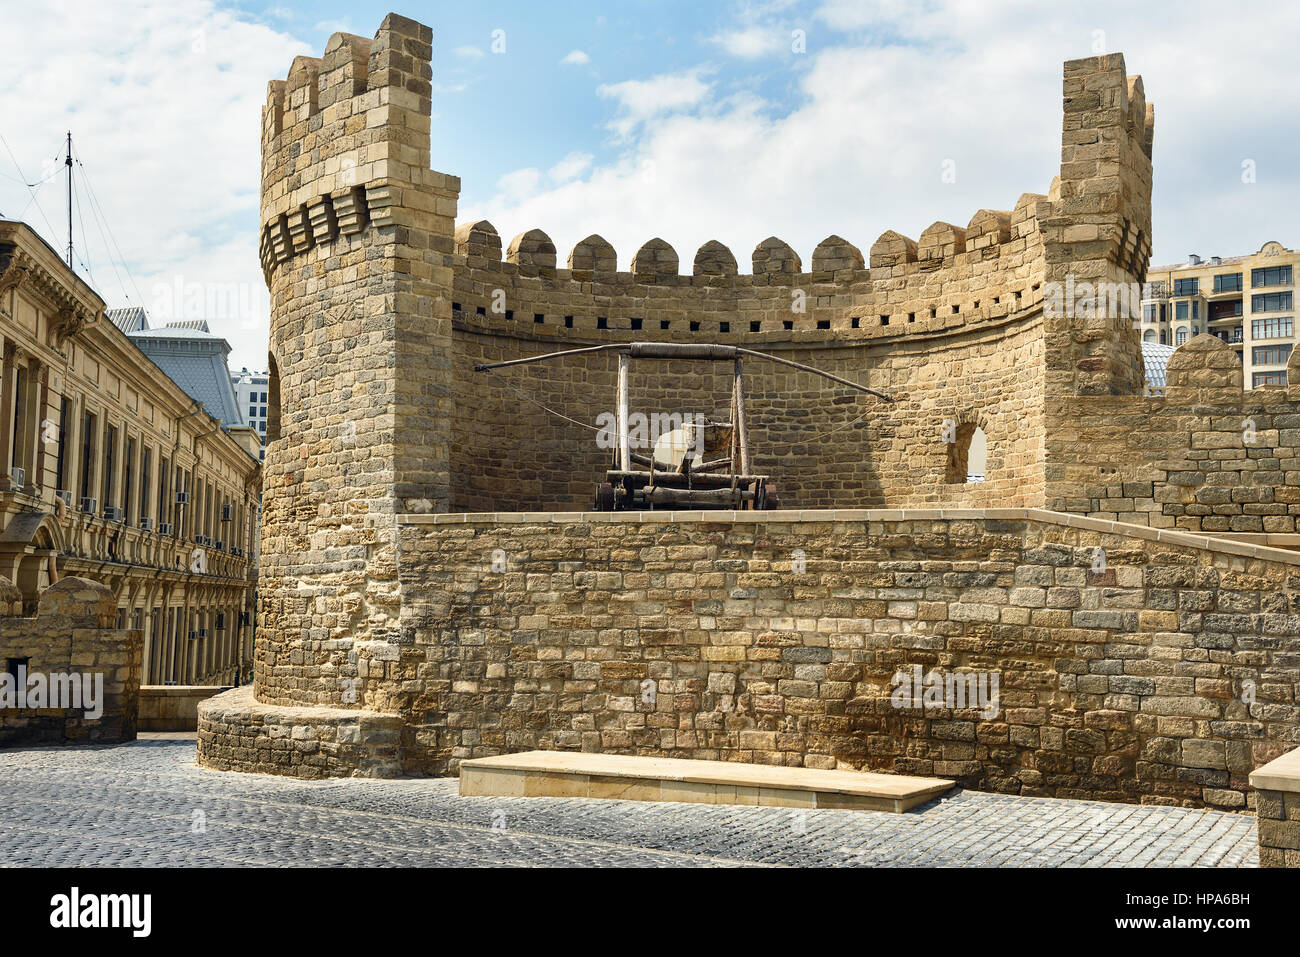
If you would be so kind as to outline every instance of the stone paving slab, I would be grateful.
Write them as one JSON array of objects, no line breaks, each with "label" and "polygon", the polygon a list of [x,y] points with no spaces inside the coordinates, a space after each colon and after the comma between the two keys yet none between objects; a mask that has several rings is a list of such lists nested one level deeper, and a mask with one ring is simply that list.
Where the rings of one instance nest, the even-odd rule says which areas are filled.
[{"label": "stone paving slab", "polygon": [[156,739],[112,746],[0,751],[0,866],[722,866],[1199,866],[1239,867],[1257,864],[1254,817],[1215,811],[1008,796],[958,790],[906,813],[566,799],[460,797],[456,779],[339,779],[315,782],[279,777],[208,771],[195,766],[193,741]]}]

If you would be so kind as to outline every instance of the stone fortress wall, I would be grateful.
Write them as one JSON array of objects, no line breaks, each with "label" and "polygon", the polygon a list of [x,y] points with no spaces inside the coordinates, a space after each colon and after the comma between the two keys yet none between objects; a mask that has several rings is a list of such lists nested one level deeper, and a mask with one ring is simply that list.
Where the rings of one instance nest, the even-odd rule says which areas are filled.
[{"label": "stone fortress wall", "polygon": [[[117,600],[112,590],[97,581],[69,576],[42,590],[35,616],[22,616],[24,600],[19,588],[6,581],[0,583],[0,667],[4,667],[5,689],[0,698],[0,746],[106,743],[135,740],[143,669],[143,631],[116,628]],[[102,693],[94,703],[84,698]],[[28,697],[39,688],[40,698]]]},{"label": "stone fortress wall", "polygon": [[[956,778],[970,786],[1012,793],[1245,808],[1248,772],[1294,746],[1297,616],[1285,592],[1300,586],[1298,556],[1275,549],[1209,550],[1207,539],[1030,509],[777,512],[767,521],[653,515],[641,523],[554,514],[413,517],[403,536],[406,597],[419,621],[413,652],[399,665],[411,693],[401,706],[408,728],[402,755],[405,772],[447,774],[464,758],[537,748],[630,752],[828,768],[847,767]],[[999,707],[993,716],[974,708],[894,706],[895,674],[998,673]],[[1094,568],[1098,548],[1108,554],[1105,570]]]},{"label": "stone fortress wall", "polygon": [[[1042,246],[1036,212],[1047,197],[1026,194],[1013,212],[980,211],[967,229],[936,222],[917,243],[887,232],[872,246],[868,267],[860,250],[834,235],[819,245],[806,272],[795,252],[777,239],[766,239],[754,249],[752,275],[739,275],[734,255],[716,242],[700,248],[690,275],[681,275],[676,252],[658,239],[637,250],[628,272],[615,272],[615,253],[597,236],[584,240],[569,254],[569,269],[557,269],[553,244],[537,229],[516,238],[501,261],[501,240],[488,222],[458,229],[453,300],[454,383],[458,401],[476,412],[453,420],[453,510],[586,509],[610,456],[588,431],[543,410],[530,398],[572,419],[592,423],[597,412],[613,410],[616,362],[610,354],[582,356],[485,375],[472,371],[475,363],[501,361],[594,343],[649,341],[735,343],[781,355],[860,382],[894,397],[891,405],[834,386],[817,377],[757,360],[745,362],[746,398],[755,468],[778,482],[785,502],[803,507],[864,507],[896,502],[958,505],[1000,501],[1027,505],[1042,493],[1035,464],[1041,456],[1041,332],[1039,324]],[[731,386],[730,366],[665,361],[633,363],[631,392],[634,409],[692,414],[725,410]],[[990,439],[990,482],[981,487],[948,481],[948,448],[942,437],[944,419],[982,427]]]},{"label": "stone fortress wall", "polygon": [[[1133,319],[1111,311],[1045,309],[1052,283],[1140,283],[1149,261],[1152,109],[1118,54],[1067,62],[1060,174],[1045,195],[1025,194],[1010,211],[979,210],[965,228],[937,222],[915,241],[887,231],[866,254],[834,235],[815,250],[809,268],[780,240],[759,242],[746,275],[726,248],[706,243],[685,276],[677,252],[653,239],[619,272],[617,254],[597,236],[578,243],[561,269],[553,243],[537,229],[504,243],[487,222],[454,226],[459,179],[430,170],[431,29],[391,14],[372,41],[336,33],[321,59],[300,58],[270,90],[264,116],[261,254],[272,296],[270,411],[255,686],[206,702],[200,714],[200,761],[216,767],[298,774],[450,773],[461,758],[529,747],[570,747],[932,772],[999,789],[1239,807],[1249,799],[1244,775],[1300,738],[1295,665],[1300,558],[1263,540],[1221,541],[1168,529],[1218,533],[1216,503],[1256,515],[1249,493],[1212,504],[1229,471],[1260,491],[1294,443],[1288,418],[1298,396],[1231,399],[1270,403],[1262,457],[1203,436],[1230,432],[1223,358],[1201,340],[1175,354],[1166,399],[1147,400]],[[607,354],[476,374],[473,365],[591,344],[643,340],[732,342],[790,357],[890,394],[884,403],[754,359],[744,363],[756,469],[773,475],[791,512],[582,515],[609,460],[589,431],[536,408],[530,398],[585,423],[613,404],[613,363]],[[885,714],[879,692],[886,670],[903,663],[1001,670],[1014,691],[996,718]],[[725,393],[723,375],[675,363],[633,363],[632,405],[657,412],[712,412]],[[988,435],[987,482],[965,483],[960,444],[944,441],[945,420]],[[630,692],[645,679],[658,683],[649,713]],[[797,549],[808,558],[808,576],[783,573]],[[1238,700],[1244,680],[1260,695],[1255,705]]]}]

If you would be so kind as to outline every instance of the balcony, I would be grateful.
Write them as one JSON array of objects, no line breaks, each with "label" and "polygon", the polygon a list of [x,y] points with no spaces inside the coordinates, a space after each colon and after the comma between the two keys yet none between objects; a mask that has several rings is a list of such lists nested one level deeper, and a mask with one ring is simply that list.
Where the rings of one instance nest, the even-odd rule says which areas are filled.
[{"label": "balcony", "polygon": [[1230,319],[1240,319],[1243,315],[1243,298],[1239,292],[1227,297],[1220,298],[1208,303],[1207,313],[1208,321],[1214,322]]}]

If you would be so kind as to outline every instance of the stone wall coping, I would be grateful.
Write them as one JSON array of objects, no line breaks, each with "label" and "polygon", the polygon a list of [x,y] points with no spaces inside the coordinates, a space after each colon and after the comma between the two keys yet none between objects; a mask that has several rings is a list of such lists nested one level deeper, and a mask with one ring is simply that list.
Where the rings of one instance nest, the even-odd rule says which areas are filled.
[{"label": "stone wall coping", "polygon": [[1257,790],[1267,790],[1300,793],[1300,748],[1297,748],[1254,770],[1249,776],[1249,784]]},{"label": "stone wall coping", "polygon": [[255,715],[259,723],[284,724],[333,724],[363,721],[370,725],[390,724],[400,729],[403,720],[401,714],[358,709],[344,709],[321,706],[279,705],[260,702],[255,698],[253,685],[245,685],[199,702],[200,719],[231,721],[233,719],[245,722]]},{"label": "stone wall coping", "polygon": [[141,696],[162,697],[197,697],[202,696],[209,697],[232,690],[234,686],[193,686],[171,685],[143,685],[140,689]]},{"label": "stone wall coping", "polygon": [[743,511],[739,510],[713,510],[622,512],[495,512],[473,513],[409,513],[397,515],[399,524],[411,526],[434,525],[465,525],[654,523],[671,524],[694,523],[721,524],[872,522],[967,520],[972,521],[1025,521],[1082,529],[1291,565],[1300,565],[1300,552],[1238,539],[1226,539],[1177,530],[1165,529],[1035,508],[968,509],[851,509]]}]

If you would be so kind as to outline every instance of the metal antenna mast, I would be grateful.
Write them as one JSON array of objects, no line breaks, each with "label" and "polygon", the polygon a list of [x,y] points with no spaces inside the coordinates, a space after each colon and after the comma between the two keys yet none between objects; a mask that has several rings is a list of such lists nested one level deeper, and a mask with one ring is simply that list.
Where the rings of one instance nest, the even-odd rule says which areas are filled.
[{"label": "metal antenna mast", "polygon": [[70,129],[67,134],[67,155],[65,159],[65,164],[67,168],[67,196],[68,230],[67,264],[71,269],[73,261],[73,204],[72,189],[73,161],[71,155],[71,134]]}]

